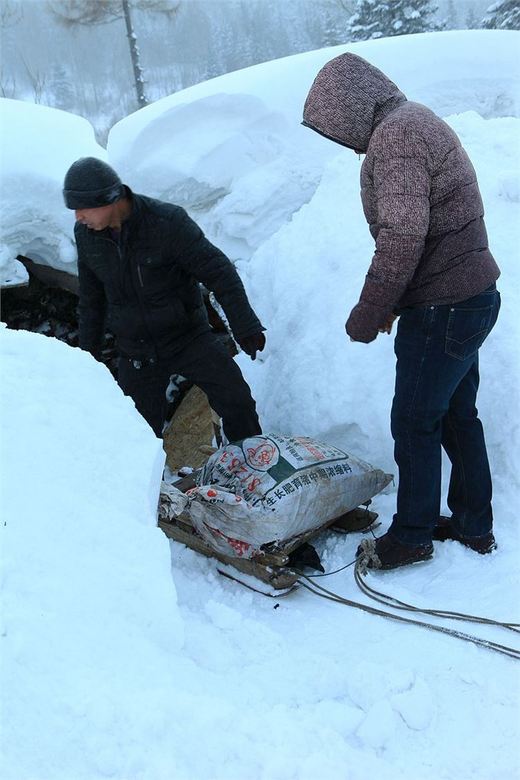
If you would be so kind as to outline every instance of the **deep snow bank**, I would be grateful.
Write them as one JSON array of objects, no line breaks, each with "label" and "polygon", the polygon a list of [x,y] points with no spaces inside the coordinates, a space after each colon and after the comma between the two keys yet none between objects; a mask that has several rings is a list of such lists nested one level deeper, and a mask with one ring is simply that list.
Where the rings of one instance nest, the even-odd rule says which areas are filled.
[{"label": "deep snow bank", "polygon": [[235,258],[247,258],[311,198],[320,181],[325,163],[338,153],[333,144],[323,144],[317,136],[300,125],[304,100],[317,71],[326,61],[345,51],[352,51],[374,63],[396,81],[410,99],[424,102],[442,116],[474,109],[483,116],[519,115],[520,105],[518,82],[518,33],[502,31],[457,31],[406,36],[350,44],[284,58],[222,76],[166,97],[118,122],[109,133],[108,151],[111,162],[129,184],[139,191],[184,205],[201,221],[210,236]]},{"label": "deep snow bank", "polygon": [[[154,522],[164,455],[161,444],[104,368],[87,354],[44,336],[0,329],[0,362],[2,366],[1,413],[2,594],[3,618],[1,642],[2,740],[8,751],[0,761],[3,777],[55,778],[97,777],[114,742],[123,743],[152,729],[157,693],[166,682],[164,675],[183,642],[183,625],[177,609],[166,540]],[[29,734],[31,749],[18,737]]]},{"label": "deep snow bank", "polygon": [[2,229],[0,244],[0,285],[16,284],[28,278],[25,269],[15,258],[20,254],[56,268],[74,272],[76,255],[73,239],[74,215],[64,205],[62,193],[63,178],[70,164],[79,157],[90,155],[106,159],[106,152],[95,141],[93,128],[87,120],[60,110],[15,100],[0,99],[0,110],[2,117],[2,137],[0,147],[0,162],[2,181],[0,193],[0,222]]}]

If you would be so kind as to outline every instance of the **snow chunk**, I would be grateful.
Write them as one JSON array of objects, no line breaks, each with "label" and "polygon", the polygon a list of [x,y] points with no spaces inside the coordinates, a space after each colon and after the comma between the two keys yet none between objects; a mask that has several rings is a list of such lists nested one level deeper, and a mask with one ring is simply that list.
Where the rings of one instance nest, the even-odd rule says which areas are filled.
[{"label": "snow chunk", "polygon": [[384,748],[392,738],[396,732],[398,724],[398,719],[396,714],[388,701],[383,700],[377,702],[371,709],[367,716],[358,729],[356,733],[363,744],[376,750],[380,750]]},{"label": "snow chunk", "polygon": [[388,698],[391,694],[400,693],[408,690],[412,687],[414,680],[413,674],[409,670],[400,669],[396,666],[391,672],[383,667],[369,662],[363,661],[352,670],[352,676],[348,684],[348,693],[351,700],[359,707],[367,712],[380,700]]},{"label": "snow chunk", "polygon": [[6,287],[22,285],[28,282],[29,276],[25,267],[20,261],[13,259],[10,250],[4,246],[0,246],[0,270],[1,286]]},{"label": "snow chunk", "polygon": [[434,707],[431,691],[426,683],[421,679],[417,677],[411,689],[396,695],[391,698],[391,702],[393,707],[401,716],[408,727],[413,730],[418,731],[425,730],[431,724],[434,714]]}]

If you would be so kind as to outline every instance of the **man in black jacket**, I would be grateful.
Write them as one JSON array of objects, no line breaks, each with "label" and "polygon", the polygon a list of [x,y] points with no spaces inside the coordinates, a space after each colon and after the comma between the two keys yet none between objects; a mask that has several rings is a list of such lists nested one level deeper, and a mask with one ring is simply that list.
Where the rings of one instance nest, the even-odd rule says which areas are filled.
[{"label": "man in black jacket", "polygon": [[255,403],[239,368],[210,328],[199,281],[214,293],[225,313],[238,344],[254,360],[265,344],[264,329],[249,303],[242,283],[230,260],[206,239],[202,231],[181,207],[133,193],[110,166],[95,158],[80,158],[69,168],[64,181],[64,202],[76,215],[75,236],[78,254],[79,298],[79,343],[81,348],[99,357],[105,326],[115,335],[119,356],[118,382],[124,393],[132,397],[138,410],[159,437],[162,433],[166,410],[166,391],[171,374],[179,374],[200,387],[206,394],[212,408],[221,416],[226,437],[232,442],[261,433]]}]

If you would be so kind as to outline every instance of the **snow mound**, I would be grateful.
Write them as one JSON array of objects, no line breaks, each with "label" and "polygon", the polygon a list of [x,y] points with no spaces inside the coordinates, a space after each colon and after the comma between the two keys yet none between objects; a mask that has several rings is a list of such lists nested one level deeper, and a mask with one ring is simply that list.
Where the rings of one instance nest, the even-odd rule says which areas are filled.
[{"label": "snow mound", "polygon": [[233,257],[246,259],[310,200],[319,184],[324,166],[338,152],[333,144],[326,144],[300,124],[305,96],[319,68],[332,57],[349,50],[367,59],[387,73],[410,98],[425,103],[442,116],[472,110],[484,117],[519,115],[520,107],[519,89],[514,77],[518,70],[518,33],[507,31],[459,31],[405,36],[350,44],[284,58],[227,74],[166,97],[118,122],[111,130],[108,142],[109,159],[125,180],[138,191],[183,205],[199,220],[211,238]]},{"label": "snow mound", "polygon": [[[169,661],[183,645],[183,628],[171,575],[167,541],[154,522],[164,455],[161,444],[116,385],[108,371],[86,354],[45,336],[2,329],[0,333],[0,361],[4,370],[1,395],[2,545],[3,618],[2,637],[2,730],[5,743],[13,749],[4,767],[16,766],[16,777],[52,778],[79,777],[72,765],[86,753],[92,763],[85,777],[98,777],[95,766],[114,741],[121,742],[148,727],[153,701]],[[14,735],[31,733],[31,752]]]},{"label": "snow mound", "polygon": [[74,223],[74,213],[65,208],[62,193],[63,179],[70,164],[79,157],[90,155],[106,159],[106,152],[95,142],[93,128],[87,120],[59,110],[10,99],[0,99],[0,109],[2,113],[2,131],[1,160],[2,186],[0,194],[0,222],[3,228],[0,243],[0,285],[7,286],[23,282],[28,277],[25,269],[15,256],[22,254],[35,261],[74,273],[76,254],[72,236]]}]

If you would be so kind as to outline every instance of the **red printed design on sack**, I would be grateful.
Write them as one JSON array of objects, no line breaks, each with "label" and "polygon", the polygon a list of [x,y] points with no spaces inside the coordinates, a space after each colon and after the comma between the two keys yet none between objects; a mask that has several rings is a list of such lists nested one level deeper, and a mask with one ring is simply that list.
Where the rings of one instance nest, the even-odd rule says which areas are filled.
[{"label": "red printed design on sack", "polygon": [[266,441],[261,443],[258,447],[252,448],[247,448],[247,459],[249,464],[253,467],[265,470],[273,464],[274,459],[278,460],[277,456],[278,452],[277,448],[271,443]]}]

